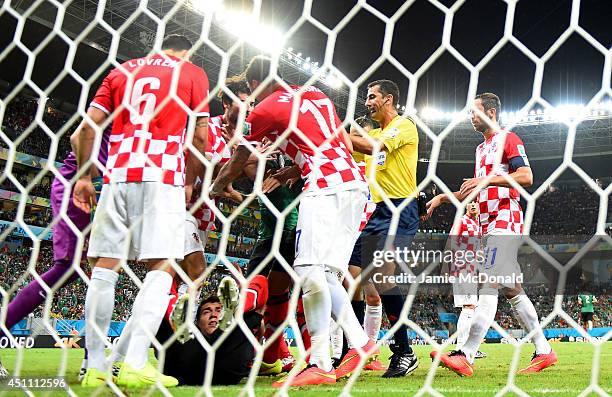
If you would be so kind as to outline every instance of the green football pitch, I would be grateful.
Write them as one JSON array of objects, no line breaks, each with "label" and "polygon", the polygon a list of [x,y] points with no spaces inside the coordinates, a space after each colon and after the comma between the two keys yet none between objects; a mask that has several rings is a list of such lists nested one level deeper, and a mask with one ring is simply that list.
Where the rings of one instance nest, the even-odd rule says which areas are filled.
[{"label": "green football pitch", "polygon": [[[521,391],[534,396],[575,396],[581,394],[591,383],[593,376],[604,395],[612,393],[612,342],[607,342],[599,347],[599,354],[594,346],[588,343],[557,343],[553,346],[559,357],[559,364],[541,373],[528,376],[512,376],[511,366],[515,352],[514,346],[501,344],[484,344],[481,349],[489,356],[476,362],[476,371],[473,378],[462,378],[441,367],[430,374],[432,364],[429,358],[430,346],[419,346],[415,348],[420,360],[420,366],[411,376],[398,379],[384,379],[380,377],[381,373],[366,372],[361,375],[350,391],[354,396],[406,396],[416,394],[428,384],[428,375],[432,375],[430,386],[444,396],[492,396],[512,384],[519,390],[508,389],[507,395],[521,395]],[[81,350],[66,350],[66,355],[60,349],[24,349],[21,367],[21,376],[40,377],[56,375],[65,362],[66,376],[73,393],[80,396],[109,396],[113,394],[109,388],[84,389],[79,386],[76,378],[82,355]],[[335,396],[344,392],[348,381],[341,381],[333,386],[317,386],[290,390],[290,396]],[[253,391],[259,396],[270,396],[274,394],[271,384],[276,378],[258,377]],[[230,387],[212,387],[212,393],[216,396],[238,396],[244,389],[244,384]],[[184,396],[205,395],[199,387],[179,387],[170,390],[173,396]],[[15,349],[2,349],[0,357],[7,368],[13,370],[17,354]],[[519,367],[528,365],[532,352],[532,345],[525,345],[520,352]],[[127,396],[162,395],[158,390],[125,390]],[[48,392],[34,391],[35,396],[66,395],[64,391]],[[23,392],[11,392],[3,391],[0,395],[24,395]],[[389,354],[388,348],[382,348],[383,363]],[[599,371],[592,369],[598,365]],[[593,396],[598,394],[588,393]]]}]

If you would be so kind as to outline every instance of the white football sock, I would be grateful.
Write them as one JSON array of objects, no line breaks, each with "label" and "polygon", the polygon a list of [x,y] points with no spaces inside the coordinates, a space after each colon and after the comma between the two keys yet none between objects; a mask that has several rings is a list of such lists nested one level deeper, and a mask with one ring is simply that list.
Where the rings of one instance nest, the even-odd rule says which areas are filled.
[{"label": "white football sock", "polygon": [[329,290],[331,297],[332,314],[337,323],[341,325],[344,330],[347,337],[349,347],[364,347],[369,341],[368,337],[356,316],[353,309],[347,292],[339,281],[336,275],[330,272],[325,273]]},{"label": "white football sock", "polygon": [[473,363],[475,354],[480,346],[482,340],[486,334],[494,320],[497,310],[498,300],[497,291],[495,290],[489,289],[485,291],[481,291],[479,296],[478,305],[475,310],[468,338],[462,348],[462,352],[464,352],[469,362]]},{"label": "white football sock", "polygon": [[537,313],[530,299],[523,293],[514,297],[509,300],[517,318],[525,331],[529,333],[535,329],[535,333],[532,337],[532,341],[535,346],[536,354],[546,354],[550,353],[552,349],[543,332],[539,321]]},{"label": "white football sock", "polygon": [[125,357],[125,362],[135,369],[142,369],[148,361],[149,349],[151,340],[148,334],[155,335],[158,330],[167,308],[170,298],[169,294],[173,278],[169,273],[159,270],[148,271],[141,288],[134,302],[131,319],[134,323]]},{"label": "white football sock", "polygon": [[342,357],[343,343],[343,331],[341,327],[332,319],[330,328],[332,351],[332,358],[339,359]]},{"label": "white football sock", "polygon": [[85,302],[86,334],[86,346],[88,353],[87,362],[88,368],[94,368],[104,372],[107,370],[105,352],[105,345],[114,308],[115,296],[115,288],[119,275],[114,271],[105,268],[97,267],[93,268],[87,292]]},{"label": "white football sock", "polygon": [[299,266],[294,269],[300,277],[302,281],[302,296],[306,325],[309,331],[311,338],[311,350],[309,363],[316,365],[321,369],[328,372],[333,369],[331,361],[330,350],[330,328],[332,304],[323,266],[319,265],[306,265],[304,266]]},{"label": "white football sock", "polygon": [[377,341],[379,332],[381,327],[382,319],[382,304],[373,306],[367,305],[366,306],[364,321],[364,328],[368,338],[374,341]]},{"label": "white football sock", "polygon": [[474,308],[463,307],[459,316],[457,324],[456,350],[461,350],[468,338],[470,329],[472,322],[475,310]]},{"label": "white football sock", "polygon": [[110,355],[108,359],[108,365],[111,367],[113,363],[118,362],[123,362],[125,358],[129,344],[133,328],[134,321],[130,318],[129,318],[123,329],[119,338],[117,342],[114,346]]}]

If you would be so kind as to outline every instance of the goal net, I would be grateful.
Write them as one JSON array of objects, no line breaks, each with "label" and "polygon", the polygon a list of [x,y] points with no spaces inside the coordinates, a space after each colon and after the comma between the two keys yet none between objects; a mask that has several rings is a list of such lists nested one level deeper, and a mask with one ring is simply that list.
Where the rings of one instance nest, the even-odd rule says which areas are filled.
[{"label": "goal net", "polygon": [[[279,393],[286,393],[311,352],[301,293],[305,279],[293,270],[293,242],[301,237],[296,225],[306,193],[300,192],[299,180],[270,192],[270,175],[297,162],[288,136],[297,136],[318,156],[340,135],[340,125],[320,146],[296,126],[306,107],[293,106],[288,131],[278,131],[276,142],[246,143],[250,126],[245,120],[262,87],[250,94],[227,79],[241,74],[252,57],[261,53],[272,58],[272,74],[264,81],[300,87],[298,98],[311,87],[319,88],[333,106],[311,105],[321,127],[337,113],[343,128],[370,144],[371,164],[383,165],[390,154],[366,130],[360,119],[371,114],[367,84],[380,78],[395,81],[401,90],[394,109],[418,129],[413,177],[424,203],[447,193],[450,203],[436,209],[428,219],[422,218],[409,246],[411,255],[393,256],[392,283],[404,302],[399,318],[384,311],[374,338],[381,348],[378,359],[387,366],[395,332],[406,332],[420,362],[419,372],[396,383],[369,385],[382,374],[361,368],[370,362],[363,356],[355,375],[324,390],[333,394],[371,394],[387,389],[411,394],[452,395],[464,393],[525,395],[551,392],[563,395],[609,395],[609,372],[602,363],[612,331],[609,270],[612,256],[609,161],[612,150],[612,55],[608,43],[585,27],[583,13],[587,4],[578,0],[568,4],[564,27],[543,49],[525,43],[517,27],[522,4],[515,0],[500,1],[495,6],[463,1],[358,2],[334,7],[317,2],[235,2],[218,0],[2,1],[0,15],[3,36],[0,46],[0,215],[0,357],[10,377],[64,378],[70,395],[90,395],[77,378],[86,338],[85,297],[92,273],[85,256],[93,220],[74,214],[71,200],[77,174],[63,163],[76,144],[70,137],[88,117],[89,103],[107,73],[128,60],[160,53],[163,38],[178,33],[192,41],[191,62],[204,69],[211,83],[207,102],[212,116],[234,117],[208,126],[218,132],[217,141],[209,139],[208,155],[199,154],[194,137],[197,112],[190,111],[184,150],[204,163],[199,194],[188,207],[196,219],[194,238],[203,248],[204,268],[171,260],[178,291],[189,295],[184,323],[161,338],[148,332],[159,371],[185,336],[201,346],[203,374],[195,389],[165,388],[160,381],[150,387],[166,394],[272,394],[271,378],[259,376],[267,371],[276,376],[294,366]],[[502,185],[518,192],[521,208],[512,208],[523,235],[516,249],[524,290],[534,304],[544,335],[550,341],[588,343],[589,353],[579,371],[580,385],[560,381],[550,385],[524,382],[515,374],[525,363],[528,347],[540,330],[525,331],[502,298],[484,347],[505,345],[486,360],[503,363],[502,372],[473,386],[445,378],[439,359],[429,362],[430,351],[447,351],[456,343],[458,314],[443,264],[451,229],[460,227],[469,202],[479,201],[480,220],[494,198],[481,195],[495,173],[479,175],[474,156],[483,139],[469,121],[475,115],[491,128],[496,122],[522,139],[518,155],[533,169],[533,184],[509,177],[508,158],[499,150],[489,165],[501,171]],[[601,61],[582,105],[554,100],[545,92],[568,87],[545,78],[551,64],[570,61],[577,42],[588,49],[579,51]],[[116,348],[148,270],[143,262],[121,261],[111,325],[103,336],[109,349]],[[224,287],[223,277],[233,277],[240,289],[237,309],[227,331],[212,339],[199,322],[203,302]],[[238,143],[248,146],[254,159],[234,183],[234,196],[214,199],[208,195],[224,157],[232,157]],[[398,200],[376,176],[381,167],[367,166],[365,177],[374,196],[381,196],[376,209],[387,208],[392,217],[383,237],[401,235],[404,213],[418,198]],[[235,332],[244,335],[242,351],[250,349],[248,368],[238,386],[216,387],[215,368],[233,368],[219,352]],[[267,312],[259,306],[263,329],[253,331],[247,302],[257,275],[269,276],[270,269],[282,275],[269,278]],[[339,272],[350,297],[368,300],[368,288],[379,287],[376,280]],[[492,120],[486,108],[478,108],[473,99],[485,90],[499,94],[503,111]],[[100,137],[120,113],[116,112],[97,128],[93,154],[88,163],[105,170],[96,154],[107,143]],[[474,176],[484,177],[462,202],[452,194]],[[288,347],[276,368],[265,360],[282,339]],[[343,320],[340,316],[330,330],[341,353]],[[489,23],[470,19],[471,11],[494,22],[475,33],[465,26]],[[559,366],[572,366],[572,347],[559,350]],[[109,381],[104,385],[118,395],[133,394]],[[38,359],[33,349],[49,348],[52,359]],[[124,106],[137,114],[146,97]],[[386,250],[394,252],[393,238],[386,238]],[[125,241],[132,239],[135,229],[125,230]],[[167,101],[179,98],[175,87]],[[32,394],[38,389],[31,383],[25,388]],[[376,272],[375,261],[363,268]],[[345,338],[352,339],[352,331],[344,328]],[[523,88],[509,89],[519,79]],[[508,146],[508,134],[499,145]],[[225,153],[214,142],[227,146]]]}]

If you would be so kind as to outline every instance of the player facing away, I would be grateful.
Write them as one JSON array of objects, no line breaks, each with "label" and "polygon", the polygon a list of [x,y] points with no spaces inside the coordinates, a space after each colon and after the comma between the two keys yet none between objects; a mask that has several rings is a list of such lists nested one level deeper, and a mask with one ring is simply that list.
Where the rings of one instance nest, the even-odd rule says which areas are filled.
[{"label": "player facing away", "polygon": [[[447,251],[449,247],[454,253],[455,260],[451,265],[450,273],[458,280],[453,283],[453,292],[454,306],[461,309],[457,324],[456,350],[461,350],[467,339],[472,322],[475,308],[478,300],[477,284],[459,279],[460,275],[477,276],[477,251],[480,247],[481,234],[479,220],[479,206],[477,202],[473,202],[466,205],[466,212],[461,218],[459,223],[451,230],[447,244]],[[484,358],[486,354],[478,350],[474,358]]]},{"label": "player facing away", "polygon": [[[187,167],[183,154],[188,114],[178,102],[182,101],[197,118],[193,143],[203,156],[206,149],[208,109],[208,78],[202,69],[188,62],[188,54],[192,45],[184,36],[170,35],[162,43],[163,53],[128,61],[108,74],[99,88],[88,110],[88,116],[94,124],[102,125],[110,114],[114,117],[103,187],[93,222],[88,253],[92,271],[85,302],[86,344],[88,351],[88,367],[81,385],[94,388],[110,380],[109,364],[105,358],[104,348],[114,306],[115,289],[121,265],[127,260],[145,261],[149,270],[134,301],[131,319],[134,328],[120,337],[129,339],[126,355],[116,380],[118,386],[143,387],[159,381],[166,387],[176,386],[178,380],[160,374],[148,361],[149,335],[155,335],[167,308],[173,275],[173,261],[184,257],[185,183],[192,183],[193,175],[201,174],[203,166],[194,155],[188,156]],[[88,214],[96,202],[90,175],[86,169],[74,185],[73,200],[76,206]],[[80,129],[77,158],[80,171],[92,155],[95,131],[87,120]],[[131,106],[123,107],[125,98]]]},{"label": "player facing away", "polygon": [[581,321],[584,329],[588,331],[592,330],[593,326],[594,309],[594,305],[598,302],[595,296],[588,292],[584,292],[578,296],[578,302],[581,307]]},{"label": "player facing away", "polygon": [[[275,81],[266,84],[262,83],[271,73],[271,60],[258,55],[248,64],[245,74],[250,88],[260,102],[246,120],[250,130],[245,138],[254,142],[267,138],[274,142],[288,131],[279,144],[279,149],[289,156],[300,169],[305,191],[300,202],[296,234],[296,255],[293,267],[300,278],[306,323],[311,336],[312,347],[308,366],[290,381],[290,386],[335,383],[337,378],[348,376],[358,367],[361,358],[360,351],[367,355],[372,354],[376,345],[366,335],[352,310],[347,292],[338,280],[337,272],[347,273],[346,265],[358,234],[359,223],[367,198],[367,184],[350,154],[351,144],[346,132],[342,128],[333,104],[325,94],[315,87],[308,87],[297,97],[300,87],[292,86],[287,89]],[[243,140],[230,161],[222,168],[211,190],[211,195],[219,195],[228,190],[229,183],[241,172],[251,153]],[[330,353],[330,321],[332,316],[345,327],[352,347],[345,356],[342,363],[334,373]],[[289,126],[293,114],[298,115],[293,128]],[[274,383],[273,387],[282,387],[287,379]],[[303,138],[296,132],[295,127],[301,131]],[[297,106],[297,113],[292,112]]]},{"label": "player facing away", "polygon": [[[515,133],[503,130],[498,124],[498,120],[501,104],[497,95],[490,93],[484,93],[477,96],[474,102],[475,111],[471,112],[471,121],[474,129],[483,135],[484,141],[476,149],[475,177],[464,181],[459,192],[453,193],[458,200],[463,200],[489,176],[493,176],[476,195],[480,211],[480,224],[487,256],[481,270],[493,276],[515,275],[520,274],[520,267],[517,261],[517,254],[523,229],[523,213],[519,202],[520,194],[505,178],[510,178],[523,187],[532,186],[533,176],[523,142]],[[468,338],[462,348],[447,354],[440,354],[441,364],[462,376],[472,376],[474,372],[473,366],[475,355],[481,342],[494,320],[497,310],[499,289],[506,296],[519,322],[527,333],[533,332],[532,340],[535,346],[535,351],[530,365],[520,370],[518,374],[527,374],[541,371],[557,363],[557,357],[543,333],[535,308],[518,282],[510,281],[497,284],[486,283],[480,288],[478,302]],[[427,203],[428,217],[440,204],[451,201],[445,194],[440,194]],[[433,360],[439,353],[434,351],[431,355]],[[486,118],[480,117],[481,112]]]},{"label": "player facing away", "polygon": [[[78,238],[65,220],[60,218],[59,222],[53,227],[53,266],[40,277],[48,287],[56,290],[69,284],[79,277],[75,271],[70,274],[71,267],[77,252],[77,242]],[[44,302],[47,296],[44,288],[37,280],[33,280],[14,297],[7,307],[5,324],[8,330],[28,315]],[[55,177],[52,183],[50,195],[53,218],[56,219],[61,216],[60,212],[66,187],[60,178]],[[67,218],[81,231],[85,230],[90,222],[90,215],[84,212],[75,206],[71,199],[68,199],[66,214]],[[70,181],[77,173],[77,159],[73,149],[64,160],[59,172],[66,181]],[[109,126],[103,131],[98,160],[101,165],[106,164],[108,149],[108,141],[111,130]],[[98,191],[101,185],[101,178],[98,168],[91,167],[92,177]],[[76,131],[71,137],[71,143],[74,148],[78,143],[78,135]],[[71,194],[65,197],[71,198]]]}]

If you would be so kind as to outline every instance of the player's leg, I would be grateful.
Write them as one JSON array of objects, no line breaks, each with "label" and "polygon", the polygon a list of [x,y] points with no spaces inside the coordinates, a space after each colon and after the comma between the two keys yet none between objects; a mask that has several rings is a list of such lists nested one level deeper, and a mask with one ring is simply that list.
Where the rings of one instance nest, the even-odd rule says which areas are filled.
[{"label": "player's leg", "polygon": [[143,281],[142,286],[134,301],[131,318],[133,322],[128,348],[117,381],[121,386],[145,386],[155,382],[156,377],[167,387],[177,386],[178,381],[174,378],[161,375],[148,361],[148,350],[152,341],[149,336],[157,333],[168,305],[170,292],[176,265],[175,259],[182,259],[184,254],[185,209],[184,204],[184,188],[155,182],[129,183],[128,202],[131,212],[130,227],[132,234],[132,247],[139,260],[147,261],[148,272]]},{"label": "player's leg", "polygon": [[[198,223],[192,214],[186,212],[184,240],[184,258],[180,263],[181,269],[186,273],[188,280],[184,279],[177,273],[173,285],[176,285],[176,294],[177,296],[170,309],[168,320],[171,326],[174,331],[180,330],[177,337],[180,343],[184,343],[193,337],[193,335],[189,327],[182,327],[185,322],[193,322],[197,308],[196,303],[198,301],[201,289],[202,280],[202,276],[206,268],[206,260],[204,254],[204,250],[207,240],[207,233],[198,229]],[[192,289],[189,289],[189,281],[193,282]]]},{"label": "player's leg", "polygon": [[344,333],[340,325],[333,320],[332,320],[331,324],[330,333],[331,337],[332,357],[332,364],[334,368],[337,368],[341,362],[341,359],[344,354],[343,350],[344,340]]},{"label": "player's leg", "polygon": [[[475,308],[478,300],[478,285],[473,283],[460,281],[460,277],[452,286],[454,305],[455,308],[460,308],[461,310],[457,323],[456,338],[456,350],[461,351],[468,337],[473,320]],[[468,275],[467,270],[462,269],[463,272]]]},{"label": "player's leg", "polygon": [[[311,344],[311,352],[308,367],[291,380],[291,386],[301,386],[310,384],[329,383],[335,383],[335,377],[331,361],[330,350],[330,324],[332,308],[331,297],[325,274],[326,255],[331,256],[333,250],[331,234],[335,219],[334,215],[337,210],[337,203],[335,195],[325,196],[305,196],[301,199],[296,234],[296,258],[294,264],[294,269],[300,278],[305,322],[310,334]],[[273,383],[274,388],[283,386],[286,380]]]},{"label": "player's leg", "polygon": [[[281,264],[274,258],[261,269],[257,269],[272,250],[272,239],[264,239],[257,241],[252,251],[247,269],[247,277],[256,272],[268,278],[269,296],[264,315],[265,332],[264,337],[268,343],[270,339],[287,317],[289,304],[289,289],[292,283],[291,278]],[[287,372],[292,368],[295,361],[290,353],[282,333],[268,345],[265,349],[259,375],[276,375],[282,372]],[[290,266],[294,259],[295,231],[284,231],[279,249],[281,255]]]},{"label": "player's leg", "polygon": [[467,304],[461,306],[461,311],[458,319],[457,326],[456,350],[462,350],[463,346],[467,340],[471,326],[474,314],[475,305]]},{"label": "player's leg", "polygon": [[584,330],[588,332],[589,331],[593,329],[593,321],[594,313],[592,312],[581,312],[581,322]]},{"label": "player's leg", "polygon": [[358,190],[351,190],[337,193],[336,198],[335,223],[346,229],[344,233],[337,233],[334,242],[334,249],[327,253],[326,257],[330,264],[327,268],[326,279],[331,296],[332,308],[332,315],[338,324],[342,326],[347,336],[350,349],[343,357],[341,363],[336,370],[336,378],[348,377],[357,369],[362,361],[366,362],[374,354],[376,347],[375,343],[368,338],[351,305],[348,294],[339,280],[339,276],[348,273],[348,264],[357,239],[359,234],[359,219],[365,204],[366,194]]},{"label": "player's leg", "polygon": [[520,370],[518,374],[526,374],[538,372],[557,363],[557,357],[543,332],[537,313],[533,304],[519,283],[515,288],[504,290],[505,296],[509,301],[515,315],[525,332],[534,334],[531,336],[535,349],[530,365]]},{"label": "player's leg", "polygon": [[[525,331],[532,334],[532,341],[535,346],[535,352],[533,356],[531,364],[527,367],[519,371],[519,374],[538,372],[548,367],[553,365],[557,362],[557,358],[543,332],[538,315],[533,304],[519,283],[510,282],[502,284],[504,295],[509,301],[512,309],[517,319]],[[516,277],[521,274],[521,270],[517,260],[518,250],[521,244],[521,236],[511,235],[509,236],[493,236],[493,245],[496,249],[502,267],[493,268],[493,273],[498,274],[501,269],[503,275]]]},{"label": "player's leg", "polygon": [[[53,253],[54,259],[52,267],[40,276],[47,287],[57,289],[75,280],[79,276],[74,272],[70,274],[72,262],[77,250],[77,237],[65,221],[61,218],[53,229]],[[7,307],[5,325],[9,329],[19,322],[45,301],[47,292],[37,280],[33,280],[14,297]],[[90,215],[75,207],[69,195],[66,215],[79,230],[84,230],[90,222]],[[57,219],[61,216],[60,211],[65,187],[56,177],[52,184],[50,196],[53,218]]]},{"label": "player's leg", "polygon": [[[395,326],[399,321],[400,325],[394,334],[394,342],[389,346],[392,352],[389,367],[382,377],[398,377],[405,376],[413,372],[418,366],[418,361],[409,343],[407,332],[407,326],[401,322],[401,314],[406,297],[397,285],[388,283],[374,284],[380,295],[383,307],[391,326]],[[393,246],[401,250],[410,249],[411,244],[419,225],[418,208],[416,200],[412,200],[401,212],[395,237],[392,242]],[[371,228],[371,235],[376,237],[375,247],[370,248],[383,249],[389,230],[393,216],[392,212],[387,205],[380,204],[377,208],[365,229]],[[375,271],[385,275],[395,274],[396,263],[386,263]],[[402,199],[393,199],[393,203],[397,206],[402,203]]]},{"label": "player's leg", "polygon": [[366,305],[365,309],[364,326],[366,333],[371,340],[377,341],[382,321],[382,303],[379,295],[370,283],[368,287],[364,288]]},{"label": "player's leg", "polygon": [[126,184],[108,184],[103,187],[93,222],[88,253],[92,267],[92,271],[85,299],[86,347],[88,353],[87,370],[82,381],[82,385],[88,387],[96,387],[104,383],[109,376],[105,353],[106,341],[115,302],[115,287],[117,283],[120,262],[128,257],[129,246],[125,244],[129,222],[127,214],[126,189]]}]

